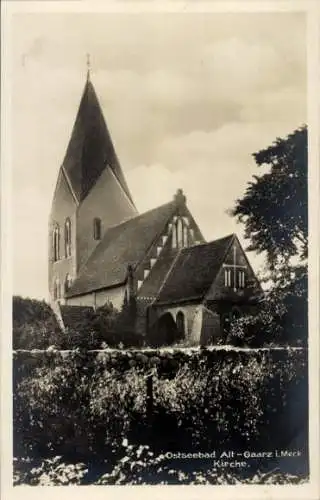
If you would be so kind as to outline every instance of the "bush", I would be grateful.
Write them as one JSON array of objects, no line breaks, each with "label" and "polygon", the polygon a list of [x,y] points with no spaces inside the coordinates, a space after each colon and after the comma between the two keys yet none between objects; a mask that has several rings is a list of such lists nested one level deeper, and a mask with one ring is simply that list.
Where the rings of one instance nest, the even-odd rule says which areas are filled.
[{"label": "bush", "polygon": [[[119,457],[123,440],[127,438],[134,444],[149,444],[160,454],[163,450],[178,451],[219,449],[232,444],[232,448],[249,446],[264,450],[284,447],[307,422],[307,360],[305,350],[231,351],[203,349],[192,353],[184,350],[171,353],[156,351],[134,352],[129,351],[90,353],[74,352],[62,355],[57,352],[28,356],[23,353],[16,353],[14,361],[14,454],[48,457],[56,455],[79,457],[108,457],[110,464]],[[148,413],[147,394],[147,377],[153,372],[153,410]]]},{"label": "bush", "polygon": [[39,301],[34,299],[24,298],[17,296],[13,296],[13,326],[12,335],[13,349],[47,349],[51,344],[57,347],[61,347],[63,343],[63,335],[51,307],[44,301]]},{"label": "bush", "polygon": [[290,278],[283,276],[284,284],[279,284],[269,290],[259,308],[257,314],[244,316],[237,319],[232,322],[228,342],[234,345],[247,345],[251,347],[258,347],[271,344],[276,345],[307,346],[308,342],[308,280],[307,269],[303,266],[295,267]]},{"label": "bush", "polygon": [[70,464],[64,463],[61,456],[55,456],[55,457],[41,461],[35,464],[33,461],[24,459],[14,460],[14,473],[13,482],[14,486],[24,484],[44,486],[61,485],[79,485],[88,472],[86,465],[82,463]]},{"label": "bush", "polygon": [[102,469],[93,480],[88,472],[88,467],[83,463],[65,463],[62,458],[58,456],[35,463],[29,460],[14,459],[14,486],[23,484],[48,486],[89,484],[102,485],[137,485],[160,484],[201,485],[236,484],[301,484],[307,482],[308,478],[305,473],[296,475],[275,470],[251,473],[244,476],[238,471],[217,470],[217,468],[211,467],[201,468],[194,463],[191,471],[181,464],[172,465],[166,461],[164,454],[155,456],[149,446],[145,445],[138,446],[130,444],[124,440],[122,456],[109,472],[106,472],[107,464],[102,464]]},{"label": "bush", "polygon": [[116,347],[126,347],[141,346],[143,341],[142,336],[135,333],[133,326],[133,317],[132,305],[126,305],[121,312],[117,311],[110,302],[94,311],[91,307],[81,309],[81,315],[72,315],[71,325],[63,333],[50,306],[44,301],[14,297],[13,302],[13,349],[18,350],[46,349],[51,346],[60,349],[99,349],[103,346]]}]

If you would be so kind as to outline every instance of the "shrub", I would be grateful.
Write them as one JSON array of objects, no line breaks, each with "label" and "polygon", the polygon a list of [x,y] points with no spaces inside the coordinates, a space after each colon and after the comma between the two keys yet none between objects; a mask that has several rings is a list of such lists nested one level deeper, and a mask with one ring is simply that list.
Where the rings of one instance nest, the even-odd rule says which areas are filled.
[{"label": "shrub", "polygon": [[[108,457],[111,464],[119,456],[122,440],[128,437],[133,444],[148,444],[160,453],[163,450],[205,450],[223,448],[228,444],[242,448],[249,445],[262,449],[285,446],[307,422],[307,361],[305,350],[231,351],[203,349],[192,353],[181,351],[171,353],[148,351],[142,352],[128,351],[91,353],[75,352],[64,354],[53,352],[33,354],[17,353],[14,359],[14,454],[49,457],[55,455],[85,457]],[[147,412],[147,377],[153,372],[153,412]]]},{"label": "shrub", "polygon": [[17,296],[13,296],[13,325],[12,336],[13,349],[47,349],[51,344],[61,348],[63,341],[63,335],[50,306],[44,301],[39,301],[34,299],[24,298]]},{"label": "shrub", "polygon": [[35,464],[29,460],[24,459],[16,460],[14,462],[14,475],[13,482],[14,486],[24,484],[44,486],[63,485],[77,485],[81,484],[88,471],[87,467],[84,463],[68,464],[64,463],[61,456],[55,456],[55,457],[38,462],[40,463]]},{"label": "shrub", "polygon": [[277,345],[306,346],[308,342],[308,282],[307,269],[303,266],[295,268],[291,278],[286,280],[284,284],[279,284],[271,289],[266,294],[265,299],[260,305],[257,314],[244,316],[237,319],[232,322],[228,342],[235,345],[248,345],[252,347],[256,347],[273,344]]},{"label": "shrub", "polygon": [[70,349],[78,347],[84,349],[100,349],[102,346],[107,347],[127,347],[140,346],[143,340],[142,336],[135,333],[133,326],[133,318],[129,313],[128,306],[124,307],[120,312],[113,307],[112,303],[107,303],[96,310],[90,308],[84,309],[79,317],[72,321],[72,325],[66,329],[63,345],[64,349]]},{"label": "shrub", "polygon": [[149,445],[137,445],[129,444],[127,440],[123,440],[123,452],[117,463],[113,465],[109,472],[107,463],[102,464],[101,471],[97,473],[97,478],[90,477],[87,465],[83,463],[65,463],[62,458],[58,456],[36,462],[30,460],[14,459],[14,486],[23,484],[48,486],[63,485],[93,484],[98,485],[127,485],[170,484],[190,485],[247,484],[301,484],[307,482],[309,476],[304,472],[296,474],[283,472],[278,469],[243,473],[242,469],[236,470],[218,469],[211,466],[211,460],[206,466],[194,460],[192,470],[186,466],[187,461],[173,463],[166,459],[165,454],[155,455]]}]

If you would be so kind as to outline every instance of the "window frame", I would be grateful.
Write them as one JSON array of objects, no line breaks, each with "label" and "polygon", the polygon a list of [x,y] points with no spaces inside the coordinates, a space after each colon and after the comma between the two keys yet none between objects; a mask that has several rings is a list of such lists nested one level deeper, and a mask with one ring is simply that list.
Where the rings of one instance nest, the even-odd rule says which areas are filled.
[{"label": "window frame", "polygon": [[64,231],[64,235],[65,241],[64,239],[65,247],[65,258],[71,257],[71,221],[69,217],[67,217],[65,221]]},{"label": "window frame", "polygon": [[56,223],[54,226],[53,233],[53,258],[54,262],[56,262],[60,260],[60,228],[59,224]]},{"label": "window frame", "polygon": [[69,273],[67,273],[65,277],[64,284],[64,294],[65,294],[70,290],[72,283],[72,279]]},{"label": "window frame", "polygon": [[229,268],[225,268],[224,271],[224,286],[229,288],[233,287],[232,286],[231,269]]},{"label": "window frame", "polygon": [[99,241],[101,240],[102,232],[102,223],[101,218],[97,217],[96,216],[93,220],[93,237],[95,241]]},{"label": "window frame", "polygon": [[239,270],[238,273],[238,282],[239,288],[244,289],[246,285],[245,286],[246,281],[245,272],[244,270]]}]

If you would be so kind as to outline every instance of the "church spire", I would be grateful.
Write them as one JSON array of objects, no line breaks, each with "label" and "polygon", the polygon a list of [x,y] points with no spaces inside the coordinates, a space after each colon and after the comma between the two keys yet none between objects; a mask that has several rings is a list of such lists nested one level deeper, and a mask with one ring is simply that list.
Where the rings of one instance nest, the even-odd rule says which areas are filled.
[{"label": "church spire", "polygon": [[79,202],[85,198],[105,169],[110,169],[136,212],[136,210],[113,144],[110,134],[103,116],[99,101],[92,83],[90,79],[90,57],[87,53],[87,79],[72,132],[64,159],[63,164],[64,169],[76,197]]}]

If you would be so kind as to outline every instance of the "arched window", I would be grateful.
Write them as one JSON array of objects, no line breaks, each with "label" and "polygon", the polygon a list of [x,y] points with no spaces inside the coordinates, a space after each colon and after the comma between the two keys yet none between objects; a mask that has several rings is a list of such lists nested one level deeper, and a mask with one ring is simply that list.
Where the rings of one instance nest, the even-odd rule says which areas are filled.
[{"label": "arched window", "polygon": [[177,248],[177,229],[176,224],[173,224],[172,237],[172,248]]},{"label": "arched window", "polygon": [[66,258],[71,256],[71,222],[69,218],[67,218],[65,222],[64,234],[65,246],[65,256]]},{"label": "arched window", "polygon": [[172,248],[184,248],[189,246],[190,240],[188,224],[189,224],[188,220],[184,220],[187,218],[177,217],[175,217],[176,221],[173,225],[172,236]]},{"label": "arched window", "polygon": [[59,299],[61,295],[60,284],[59,278],[57,277],[54,282],[53,296],[54,300],[58,300]]},{"label": "arched window", "polygon": [[72,282],[72,279],[68,272],[65,278],[64,287],[64,293],[66,294],[69,290],[71,286]]},{"label": "arched window", "polygon": [[93,222],[93,235],[95,240],[100,240],[101,238],[101,219],[99,218],[95,218]]},{"label": "arched window", "polygon": [[187,226],[185,225],[184,224],[183,233],[183,245],[184,247],[188,247],[189,245],[189,240],[188,242],[189,236],[189,231]]},{"label": "arched window", "polygon": [[244,288],[245,286],[245,272],[241,270],[240,272],[239,270],[238,276],[239,288]]},{"label": "arched window", "polygon": [[184,338],[185,334],[185,320],[184,315],[182,311],[180,311],[177,313],[176,320],[177,327],[178,333],[179,339],[180,339]]},{"label": "arched window", "polygon": [[60,225],[56,224],[53,231],[53,253],[54,261],[58,261],[60,258],[60,231],[59,226]]},{"label": "arched window", "polygon": [[225,286],[227,287],[231,287],[231,269],[225,269]]},{"label": "arched window", "polygon": [[182,248],[183,246],[183,224],[181,219],[179,218],[177,222],[177,244],[178,248]]}]

